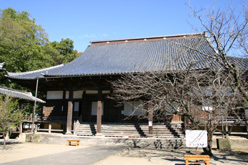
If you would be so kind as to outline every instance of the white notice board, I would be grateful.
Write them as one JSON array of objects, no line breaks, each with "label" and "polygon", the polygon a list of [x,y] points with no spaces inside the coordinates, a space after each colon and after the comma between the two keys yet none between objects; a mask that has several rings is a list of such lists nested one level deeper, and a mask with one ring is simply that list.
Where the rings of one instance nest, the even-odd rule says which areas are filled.
[{"label": "white notice board", "polygon": [[186,130],[186,147],[203,148],[207,147],[207,131],[205,130]]}]

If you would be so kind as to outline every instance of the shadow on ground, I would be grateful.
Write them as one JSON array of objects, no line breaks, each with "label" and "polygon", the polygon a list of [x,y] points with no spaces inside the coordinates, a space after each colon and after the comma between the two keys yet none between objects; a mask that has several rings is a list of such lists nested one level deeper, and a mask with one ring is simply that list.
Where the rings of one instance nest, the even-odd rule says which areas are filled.
[{"label": "shadow on ground", "polygon": [[[166,161],[171,162],[176,164],[174,165],[184,165],[185,163],[184,155],[187,154],[195,154],[195,150],[179,149],[181,150],[165,150],[145,149],[133,148],[129,148],[121,153],[121,156],[128,157],[133,157],[144,158],[149,160],[156,158],[164,160],[166,163]],[[214,155],[210,161],[212,165],[215,165],[220,163],[225,164],[247,164],[248,162],[248,152],[235,151],[227,152],[220,152],[217,150],[213,150]]]},{"label": "shadow on ground", "polygon": [[[20,144],[23,142],[13,141],[7,141],[6,143],[5,150],[7,150],[12,149],[15,145]],[[4,143],[2,139],[0,142],[0,150],[3,150],[4,146]]]},{"label": "shadow on ground", "polygon": [[227,162],[237,162],[248,163],[248,152],[236,151],[223,151],[221,152],[221,151],[219,152],[212,157],[213,159],[213,160],[224,163]]}]

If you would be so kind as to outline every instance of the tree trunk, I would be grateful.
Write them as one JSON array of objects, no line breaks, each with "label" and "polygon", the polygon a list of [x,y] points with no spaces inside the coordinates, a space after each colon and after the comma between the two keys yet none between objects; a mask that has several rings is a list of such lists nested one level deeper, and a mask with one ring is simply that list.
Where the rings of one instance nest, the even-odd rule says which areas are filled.
[{"label": "tree trunk", "polygon": [[210,135],[211,139],[209,140],[208,141],[207,154],[212,157],[213,156],[212,149],[212,135]]},{"label": "tree trunk", "polygon": [[7,148],[6,147],[6,137],[7,133],[5,133],[7,132],[3,133],[4,140],[4,144],[3,149]]},{"label": "tree trunk", "polygon": [[211,131],[211,127],[208,126],[207,128],[208,140],[208,144],[207,148],[203,148],[205,154],[209,155],[211,158],[213,156],[212,149],[213,134],[213,131]]}]

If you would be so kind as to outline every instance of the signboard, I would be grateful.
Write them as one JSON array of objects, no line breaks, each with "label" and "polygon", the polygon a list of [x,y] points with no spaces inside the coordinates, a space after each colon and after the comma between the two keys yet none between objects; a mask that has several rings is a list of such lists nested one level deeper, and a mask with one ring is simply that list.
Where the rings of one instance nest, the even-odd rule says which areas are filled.
[{"label": "signboard", "polygon": [[204,148],[207,147],[207,131],[205,130],[186,130],[186,147],[200,148]]},{"label": "signboard", "polygon": [[209,106],[203,106],[202,109],[204,111],[212,111],[213,109],[213,107]]},{"label": "signboard", "polygon": [[150,120],[148,123],[149,126],[152,126],[153,124],[152,120],[151,122]]}]

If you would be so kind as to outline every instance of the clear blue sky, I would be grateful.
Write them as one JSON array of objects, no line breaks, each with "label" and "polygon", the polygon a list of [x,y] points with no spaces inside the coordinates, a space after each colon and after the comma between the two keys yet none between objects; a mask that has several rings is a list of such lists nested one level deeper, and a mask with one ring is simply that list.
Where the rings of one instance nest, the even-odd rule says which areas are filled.
[{"label": "clear blue sky", "polygon": [[[126,38],[144,37],[176,34],[191,33],[196,31],[189,25],[188,21],[198,27],[199,31],[201,31],[200,25],[193,21],[189,14],[192,13],[186,3],[189,3],[189,0],[0,0],[0,9],[2,10],[11,7],[18,11],[26,11],[30,13],[32,17],[36,19],[36,23],[42,26],[48,34],[50,41],[59,41],[63,38],[68,38],[72,39],[76,50],[83,52],[89,44],[89,41],[100,40]],[[240,8],[242,3],[246,0],[217,0],[217,7],[233,5],[230,6],[233,8]],[[211,9],[213,2],[212,0],[191,0],[190,3],[195,8],[204,8]]]}]

